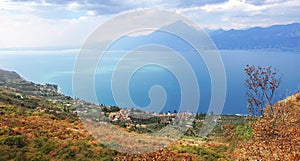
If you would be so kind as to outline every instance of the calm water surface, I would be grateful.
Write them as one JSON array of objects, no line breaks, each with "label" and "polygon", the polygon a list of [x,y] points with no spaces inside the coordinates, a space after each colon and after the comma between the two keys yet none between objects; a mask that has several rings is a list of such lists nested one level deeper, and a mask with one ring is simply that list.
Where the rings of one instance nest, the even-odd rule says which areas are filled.
[{"label": "calm water surface", "polygon": [[[225,50],[220,52],[225,68],[227,79],[227,95],[223,113],[247,113],[246,104],[244,80],[245,76],[243,69],[247,64],[266,66],[270,65],[279,69],[283,75],[282,82],[278,91],[277,99],[283,98],[291,94],[300,89],[300,52],[274,51],[247,51]],[[10,70],[16,71],[28,80],[38,83],[49,83],[58,84],[62,93],[72,96],[72,75],[74,64],[76,60],[77,53],[76,51],[41,53],[22,52],[6,51],[0,51],[0,68]],[[150,87],[157,84],[162,85],[167,92],[168,98],[164,111],[172,111],[178,107],[180,103],[180,88],[175,76],[171,74],[168,70],[153,66],[149,66],[138,71],[131,79],[129,87],[131,96],[135,103],[140,106],[145,106],[149,104],[148,92]],[[199,111],[206,112],[210,99],[210,80],[208,72],[204,65],[200,60],[200,64],[191,63],[197,74],[201,95]],[[96,80],[96,90],[99,103],[110,105],[114,105],[115,103],[112,96],[109,83],[110,81],[110,74],[101,74],[101,69],[95,76]]]}]

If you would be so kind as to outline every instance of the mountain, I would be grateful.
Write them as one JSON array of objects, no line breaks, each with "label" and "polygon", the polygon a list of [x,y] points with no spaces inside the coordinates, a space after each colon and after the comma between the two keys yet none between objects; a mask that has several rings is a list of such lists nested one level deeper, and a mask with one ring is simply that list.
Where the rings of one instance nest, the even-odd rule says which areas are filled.
[{"label": "mountain", "polygon": [[170,48],[179,50],[190,49],[191,47],[186,43],[180,39],[178,39],[177,35],[170,33],[165,32],[165,30],[170,31],[176,33],[184,33],[185,36],[188,36],[197,39],[197,35],[199,32],[193,27],[181,21],[176,21],[166,26],[162,26],[159,30],[156,30],[147,35],[129,36],[125,36],[119,39],[110,46],[110,50],[131,50],[139,46],[142,46],[152,44],[157,44],[170,47]]},{"label": "mountain", "polygon": [[[225,30],[221,29],[215,30],[203,29],[211,38],[215,44],[218,49],[225,50],[250,50],[254,49],[269,50],[300,50],[300,23],[292,23],[294,24],[282,25],[276,25],[264,28],[260,27],[255,27],[244,30],[237,30],[233,29],[229,30]],[[136,47],[145,45],[150,44],[158,44],[171,47],[172,48],[181,51],[192,48],[188,44],[184,43],[184,42],[174,35],[165,33],[161,31],[157,30],[147,35],[133,36],[127,36],[123,37],[116,42],[110,49],[113,50],[131,50]],[[197,32],[197,29],[181,21],[177,21],[165,26],[161,27],[161,30],[167,29],[170,31],[176,31],[176,33],[180,33],[184,32],[185,35],[191,38],[195,39],[199,39],[200,32]]]},{"label": "mountain", "polygon": [[224,30],[220,30],[210,31],[209,34],[216,45],[218,49],[235,50],[263,49],[286,50],[300,50],[300,23],[292,23],[294,24],[282,25],[277,25],[265,28],[257,27],[252,28],[245,30],[234,30],[234,29],[226,31]]},{"label": "mountain", "polygon": [[[204,49],[211,49],[207,40],[204,35],[195,28],[181,21],[177,21],[160,28],[162,30],[156,30],[146,35],[144,33],[141,35],[128,35],[120,38],[109,46],[109,50],[117,52],[111,52],[111,54],[105,54],[102,61],[110,65],[99,69],[100,73],[105,73],[105,75],[96,75],[97,80],[101,80],[102,76],[107,76],[107,70],[108,71],[111,76],[117,64],[128,52],[126,51],[133,51],[136,49],[147,51],[152,58],[160,58],[160,52],[161,48],[146,48],[147,45],[156,44],[171,49],[184,57],[194,70],[199,82],[201,99],[199,107],[203,112],[207,111],[210,104],[211,94],[211,84],[210,73],[207,69],[206,63],[204,57],[201,57],[187,41],[180,38],[177,33],[184,33],[185,37],[187,37],[202,45]],[[208,30],[204,30],[210,35],[218,50],[300,50],[300,24],[291,24],[289,25],[282,25],[265,28],[256,27],[246,30],[231,30],[227,31],[221,29],[212,31]],[[150,100],[143,95],[139,94],[149,89],[151,84],[157,84],[158,80],[146,79],[150,72],[143,72],[143,70],[139,70],[139,74],[136,74],[135,80],[143,80],[142,83],[132,83],[132,87],[133,91],[132,98],[137,101],[140,106],[146,106]],[[178,86],[176,81],[172,81],[161,85],[167,89],[168,97],[164,110],[166,111],[178,108],[180,104],[178,101],[180,96],[175,94],[180,93],[173,90]],[[102,88],[108,92],[102,94],[102,98],[105,97],[105,100],[112,100],[109,104],[115,104],[111,89],[105,88],[104,87],[111,87],[111,81],[101,81]],[[246,106],[246,103],[239,99],[239,101],[231,101],[235,98],[228,96],[224,107],[224,111],[235,109],[229,106],[238,107],[240,104]],[[231,65],[230,59],[223,58],[225,61],[225,68],[233,68]],[[170,78],[167,74],[163,74],[158,78],[166,80]],[[165,58],[161,57],[161,61],[168,63],[171,62],[171,58]],[[233,92],[237,86],[233,83],[228,86]],[[240,63],[236,63],[234,66],[242,69],[243,68]],[[164,30],[173,31],[178,35],[164,32]],[[238,77],[237,70],[231,74]],[[239,97],[245,99],[243,93],[239,94]],[[242,82],[239,76],[239,80],[234,79],[234,82]],[[245,110],[237,113],[246,113],[246,108]],[[243,88],[243,83],[239,83],[240,87]],[[129,66],[130,66],[134,63],[139,61],[133,61]],[[257,62],[254,58],[251,62]],[[145,86],[144,82],[147,82],[147,86]],[[231,113],[236,113],[236,111],[232,111]],[[101,100],[100,96],[97,100]],[[232,102],[238,102],[235,104]],[[108,67],[110,67],[109,72]]]}]

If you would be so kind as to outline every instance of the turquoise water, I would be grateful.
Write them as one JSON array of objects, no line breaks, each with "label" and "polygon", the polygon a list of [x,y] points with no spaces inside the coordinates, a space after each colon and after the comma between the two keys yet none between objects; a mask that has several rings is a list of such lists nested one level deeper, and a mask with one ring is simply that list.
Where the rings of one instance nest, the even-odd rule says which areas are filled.
[{"label": "turquoise water", "polygon": [[[270,65],[279,69],[283,75],[282,82],[278,91],[277,99],[283,98],[291,94],[300,89],[300,52],[274,51],[249,51],[225,50],[220,52],[225,68],[227,80],[227,95],[223,113],[247,113],[246,104],[244,80],[245,76],[243,69],[247,64],[266,66]],[[29,52],[0,51],[0,68],[9,70],[13,70],[19,73],[28,80],[38,83],[51,83],[56,84],[60,87],[60,91],[65,94],[72,96],[72,79],[73,69],[78,51],[56,51],[46,52],[42,51],[38,52]],[[140,106],[145,106],[151,102],[148,96],[149,88],[154,85],[159,84],[164,87],[168,95],[168,99],[164,111],[172,111],[178,107],[180,102],[180,90],[179,85],[174,75],[164,69],[155,70],[159,67],[149,66],[138,71],[131,79],[129,87],[131,96],[135,103]],[[192,63],[196,71],[202,74],[196,75],[199,80],[199,84],[201,95],[199,111],[206,112],[210,99],[210,78],[207,70],[204,64],[198,64]],[[96,81],[96,90],[99,103],[110,105],[115,104],[112,96],[109,83],[110,79],[110,75],[104,75],[100,72],[95,75]]]}]

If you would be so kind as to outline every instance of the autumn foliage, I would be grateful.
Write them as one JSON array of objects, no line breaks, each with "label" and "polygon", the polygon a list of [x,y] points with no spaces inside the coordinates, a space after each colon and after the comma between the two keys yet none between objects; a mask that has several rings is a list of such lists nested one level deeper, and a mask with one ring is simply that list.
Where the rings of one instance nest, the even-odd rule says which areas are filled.
[{"label": "autumn foliage", "polygon": [[[153,152],[138,154],[128,154],[110,149],[103,141],[99,142],[90,135],[83,123],[74,113],[64,109],[61,105],[43,97],[34,96],[20,93],[4,88],[0,88],[0,160],[110,160],[214,160],[293,160],[297,161],[300,160],[300,92],[274,104],[264,107],[263,116],[246,116],[222,115],[210,137],[204,138],[199,138],[188,136],[184,136],[179,140],[173,144]],[[153,144],[153,140],[134,132],[130,132],[130,135],[135,134],[141,146],[146,145],[148,149],[150,144],[145,144],[144,139]],[[99,128],[98,133],[104,136],[104,139],[113,140],[112,131],[108,128]],[[115,141],[117,146],[126,144],[132,147],[136,147],[128,136]],[[201,120],[197,120],[200,124],[195,124],[201,128],[202,123]],[[115,126],[127,132],[125,128]],[[64,98],[68,103],[71,99]],[[92,125],[90,119],[87,125]],[[163,140],[158,140],[159,144]]]},{"label": "autumn foliage", "polygon": [[293,160],[297,161],[300,160],[300,131],[299,133],[300,125],[300,93],[298,93],[293,96],[291,96],[286,99],[279,102],[272,106],[272,110],[270,107],[266,107],[264,113],[263,117],[260,118],[252,123],[252,127],[254,131],[254,135],[248,142],[241,145],[241,148],[236,148],[235,153],[235,159],[242,160]]},{"label": "autumn foliage", "polygon": [[[269,67],[259,67],[261,66],[256,67],[252,65],[252,66],[247,65],[245,69],[244,70],[246,74],[245,84],[247,89],[248,103],[248,110],[250,114],[255,116],[259,116],[263,115],[264,109],[267,105],[272,105],[274,102],[275,93],[279,86],[281,82],[281,77],[278,73],[278,69]],[[272,111],[272,107],[270,106],[270,107]]]},{"label": "autumn foliage", "polygon": [[[165,147],[153,152],[137,154],[128,154],[116,151],[111,149],[102,142],[97,141],[94,137],[91,136],[80,119],[72,113],[65,112],[61,107],[56,104],[41,97],[32,96],[18,93],[8,89],[0,88],[0,160],[72,160],[101,160],[105,161],[116,160],[168,160],[172,161],[206,160],[218,160],[216,159],[228,160],[225,153],[227,147],[221,144],[210,145],[206,142],[202,142],[197,145],[195,143],[188,145],[184,142],[180,144],[173,145],[173,148]],[[108,128],[103,128],[99,127],[99,133],[109,140],[114,141],[113,132]],[[150,148],[148,145],[154,141],[142,135],[136,134],[136,138],[141,141],[141,146],[148,146],[144,148]],[[135,147],[129,136],[116,140],[116,145],[122,145],[127,144],[131,147]],[[142,142],[148,139],[149,144]],[[157,140],[158,143],[163,140]]]}]

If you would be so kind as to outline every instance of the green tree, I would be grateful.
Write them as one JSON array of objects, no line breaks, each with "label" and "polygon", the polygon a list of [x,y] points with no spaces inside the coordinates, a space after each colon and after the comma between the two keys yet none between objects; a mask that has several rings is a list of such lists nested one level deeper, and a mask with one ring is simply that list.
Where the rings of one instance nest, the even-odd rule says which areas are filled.
[{"label": "green tree", "polygon": [[199,113],[197,111],[195,118],[197,120],[199,120],[200,116],[199,118]]}]

